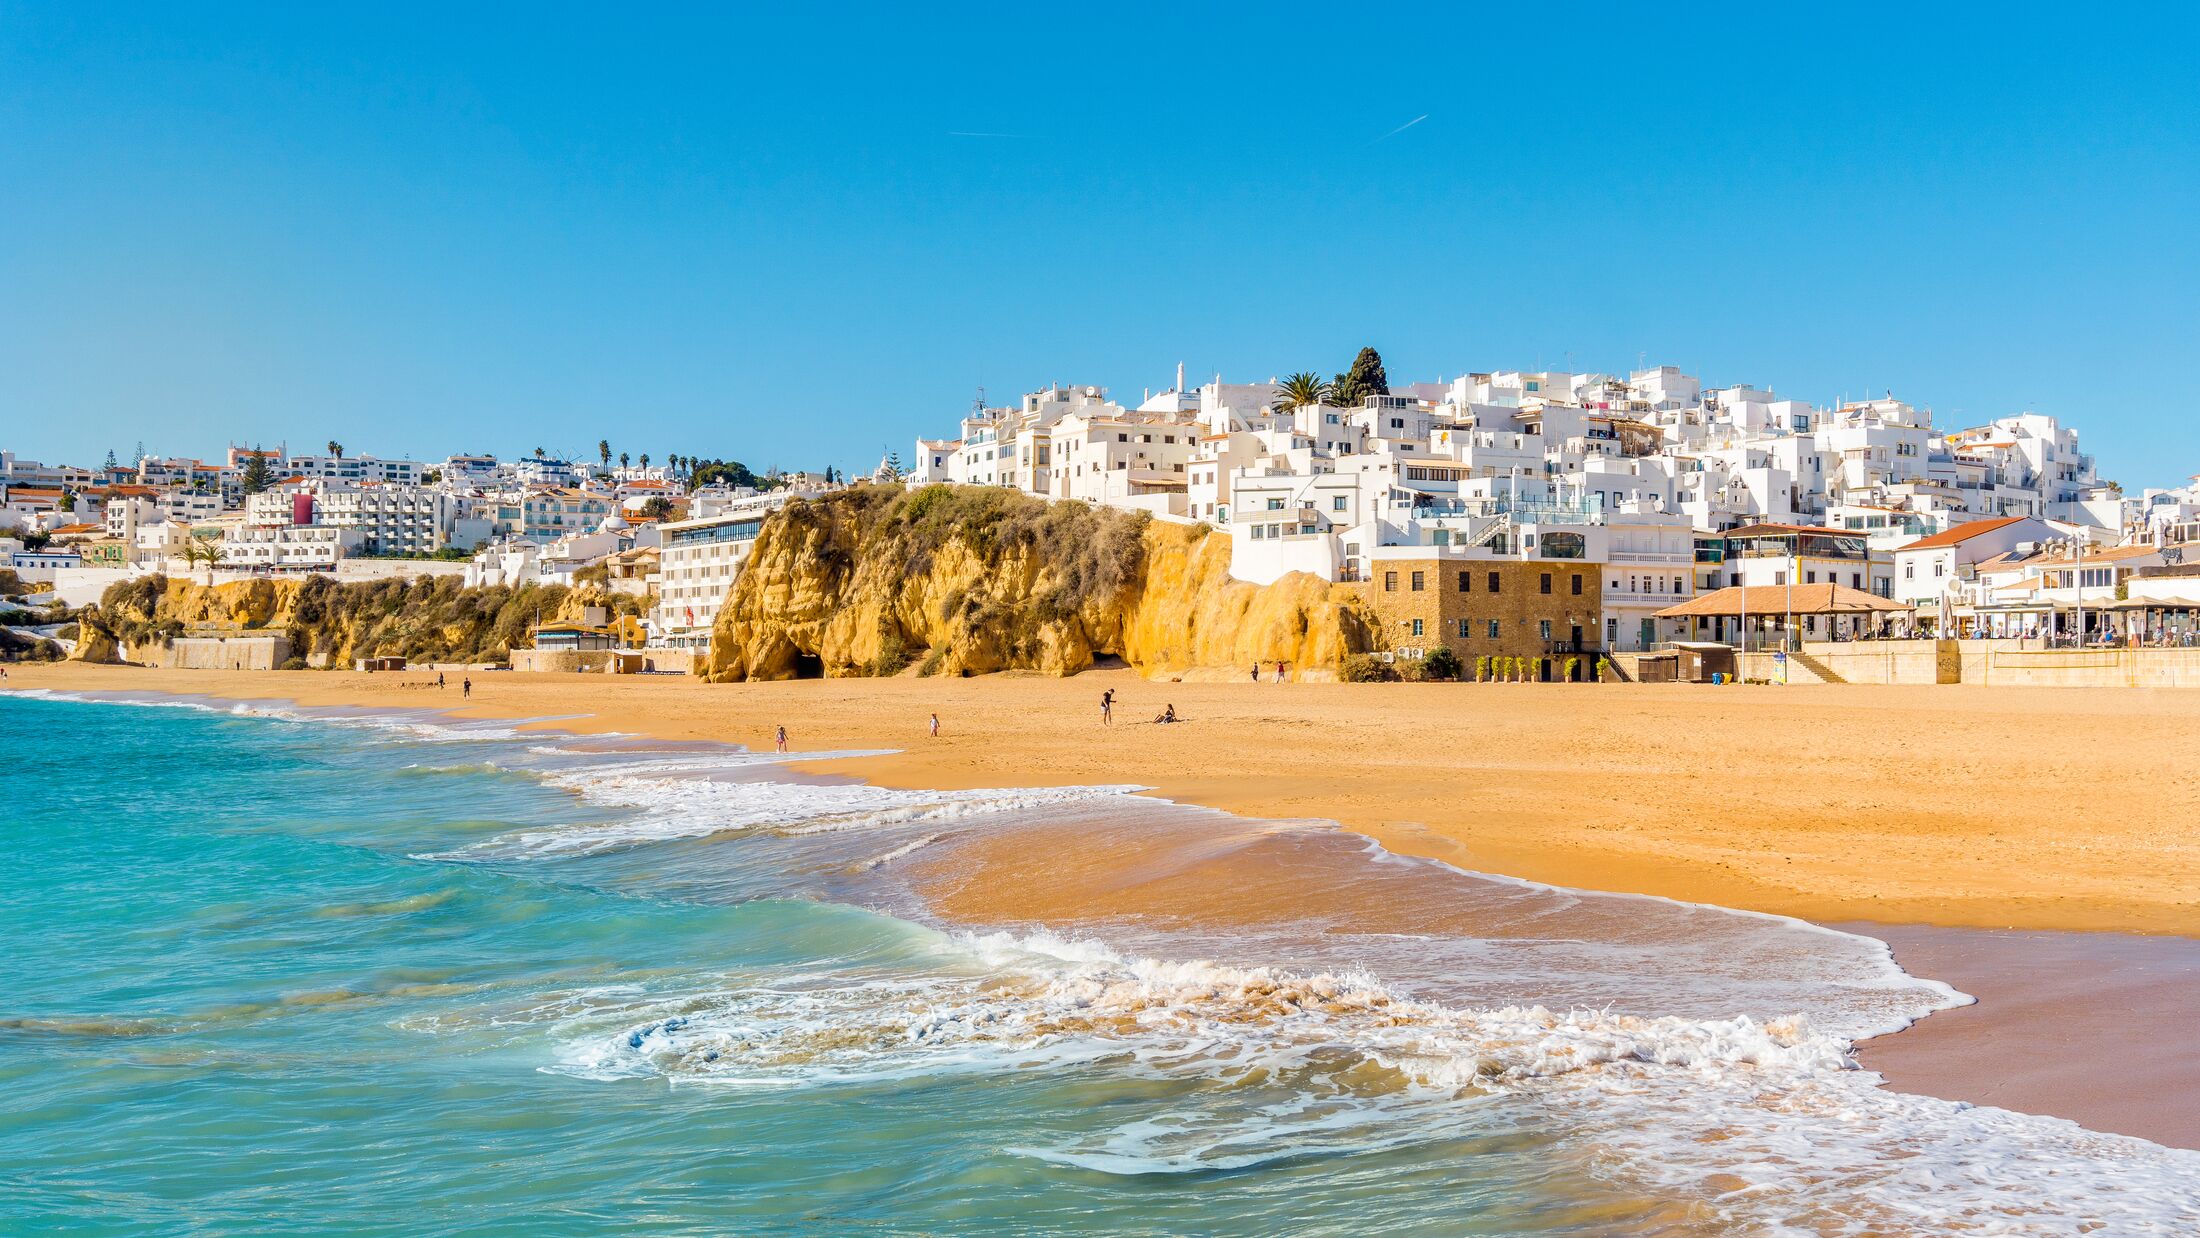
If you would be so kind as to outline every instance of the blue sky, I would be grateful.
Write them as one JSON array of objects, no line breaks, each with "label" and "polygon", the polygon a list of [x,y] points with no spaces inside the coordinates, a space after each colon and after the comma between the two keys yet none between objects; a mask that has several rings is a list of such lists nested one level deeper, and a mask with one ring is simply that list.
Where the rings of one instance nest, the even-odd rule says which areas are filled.
[{"label": "blue sky", "polygon": [[861,465],[952,425],[981,384],[997,401],[1051,381],[1103,384],[1128,397],[1168,384],[1175,364],[1244,381],[1307,367],[1334,373],[1372,342],[1397,382],[1492,368],[1631,369],[1641,357],[1819,402],[1891,389],[1954,424],[2030,408],[2072,419],[2109,474],[2138,487],[2200,471],[2190,392],[2200,347],[2200,33],[2190,9],[2118,15],[2045,8],[1776,10],[1777,5],[1466,9],[1402,17],[1345,5],[1202,11],[1058,6],[622,13],[606,8],[107,7],[0,3],[0,443],[32,457],[94,460],[111,448],[207,453],[230,440],[402,455],[592,447],[739,458],[759,466]]}]

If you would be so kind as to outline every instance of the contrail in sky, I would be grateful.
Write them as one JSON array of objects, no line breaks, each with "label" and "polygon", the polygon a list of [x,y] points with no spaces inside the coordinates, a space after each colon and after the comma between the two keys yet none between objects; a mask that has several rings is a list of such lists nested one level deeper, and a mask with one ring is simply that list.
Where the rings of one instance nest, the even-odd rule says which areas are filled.
[{"label": "contrail in sky", "polygon": [[1374,141],[1379,142],[1386,140],[1428,119],[1428,114],[1422,114],[1399,126]]}]

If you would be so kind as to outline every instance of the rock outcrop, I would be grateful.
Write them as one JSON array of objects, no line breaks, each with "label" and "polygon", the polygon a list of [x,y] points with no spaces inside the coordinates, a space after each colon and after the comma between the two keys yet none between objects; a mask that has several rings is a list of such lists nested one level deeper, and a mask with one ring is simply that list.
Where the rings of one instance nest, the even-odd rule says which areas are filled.
[{"label": "rock outcrop", "polygon": [[1237,674],[1253,662],[1285,661],[1303,675],[1331,675],[1344,655],[1370,647],[1372,622],[1355,592],[1306,575],[1261,587],[1229,578],[1230,540],[1199,527],[1151,521],[1146,516],[1070,503],[1048,503],[1001,489],[933,487],[913,492],[880,485],[792,503],[768,520],[716,623],[707,674],[718,681],[894,674],[914,665],[919,673],[962,675],[1017,669],[1067,676],[1112,656],[1147,674]]},{"label": "rock outcrop", "polygon": [[575,621],[590,604],[632,614],[637,599],[591,589],[544,586],[466,588],[450,576],[339,583],[326,576],[238,581],[214,585],[156,575],[117,583],[80,616],[80,638],[70,658],[81,661],[165,663],[169,642],[189,631],[285,634],[299,660],[314,667],[345,667],[365,656],[397,655],[424,662],[483,662],[503,660],[537,621]]}]

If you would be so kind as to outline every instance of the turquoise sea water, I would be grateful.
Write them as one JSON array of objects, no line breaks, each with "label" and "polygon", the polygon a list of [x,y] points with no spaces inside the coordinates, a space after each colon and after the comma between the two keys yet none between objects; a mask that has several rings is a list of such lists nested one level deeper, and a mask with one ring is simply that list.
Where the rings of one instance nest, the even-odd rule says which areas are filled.
[{"label": "turquoise sea water", "polygon": [[1947,1004],[1853,937],[1710,911],[1504,886],[1272,829],[1242,845],[1279,845],[1388,908],[1488,898],[1510,928],[1399,933],[1386,924],[1220,935],[1120,923],[1094,937],[947,926],[890,875],[979,831],[1135,830],[1141,839],[1214,826],[1119,797],[924,796],[788,780],[767,762],[732,751],[557,739],[411,718],[288,718],[0,694],[10,754],[0,835],[13,875],[0,890],[0,1213],[8,1233],[1125,1232],[1687,1232],[1927,1229],[2000,1209],[2010,1231],[2103,1215],[2133,1231],[2175,1232],[2195,1217],[2199,1159],[2046,1121],[1884,1093],[1843,1063],[1844,1037],[1778,1020],[1792,1006],[1835,1028]]}]

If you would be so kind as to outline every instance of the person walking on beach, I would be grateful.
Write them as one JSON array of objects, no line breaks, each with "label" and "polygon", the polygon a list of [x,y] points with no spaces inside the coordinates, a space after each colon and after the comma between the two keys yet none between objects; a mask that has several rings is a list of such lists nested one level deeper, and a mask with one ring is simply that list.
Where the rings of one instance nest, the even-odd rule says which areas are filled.
[{"label": "person walking on beach", "polygon": [[1112,687],[1103,692],[1100,702],[1103,725],[1112,725],[1112,703],[1115,691]]},{"label": "person walking on beach", "polygon": [[1286,683],[1285,663],[1279,660],[1276,664],[1274,682],[1278,684]]},{"label": "person walking on beach", "polygon": [[471,684],[470,677],[462,679],[462,698],[470,698]]},{"label": "person walking on beach", "polygon": [[1260,664],[1256,661],[1251,668],[1251,681],[1257,685],[1260,681]]},{"label": "person walking on beach", "polygon": [[446,686],[445,674],[439,671],[436,683],[440,690]]},{"label": "person walking on beach", "polygon": [[786,729],[783,724],[777,727],[775,739],[777,752],[785,754],[788,750],[788,738]]},{"label": "person walking on beach", "polygon": [[940,721],[937,712],[930,713],[929,726],[929,733],[932,738],[937,738],[940,731]]}]

